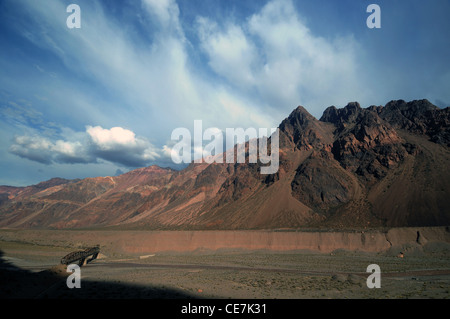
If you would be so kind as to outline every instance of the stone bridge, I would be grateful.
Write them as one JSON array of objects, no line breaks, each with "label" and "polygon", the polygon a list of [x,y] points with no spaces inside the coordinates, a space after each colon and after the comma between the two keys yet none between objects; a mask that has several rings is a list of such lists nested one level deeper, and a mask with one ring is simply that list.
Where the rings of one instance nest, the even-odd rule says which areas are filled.
[{"label": "stone bridge", "polygon": [[69,265],[70,264],[78,264],[80,267],[87,264],[88,263],[97,258],[98,254],[99,254],[100,250],[99,246],[95,246],[93,247],[87,248],[84,250],[72,252],[68,254],[61,259],[61,264]]}]

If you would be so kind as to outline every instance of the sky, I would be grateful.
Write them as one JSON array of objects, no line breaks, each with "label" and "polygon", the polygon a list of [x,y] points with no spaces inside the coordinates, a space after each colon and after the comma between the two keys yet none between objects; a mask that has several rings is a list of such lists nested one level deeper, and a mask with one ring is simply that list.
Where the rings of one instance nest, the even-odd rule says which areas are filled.
[{"label": "sky", "polygon": [[[169,153],[176,142],[170,134],[178,127],[193,131],[194,120],[201,120],[203,129],[214,128],[223,131],[227,128],[276,128],[299,104],[318,119],[328,106],[344,107],[348,102],[357,101],[364,107],[383,105],[392,100],[401,99],[408,101],[425,98],[440,108],[450,106],[450,36],[450,0],[339,0],[77,0],[0,0],[0,185],[27,186],[56,177],[71,179],[100,176],[113,176],[144,166],[176,167]],[[369,28],[367,7],[373,3],[379,5],[381,28]],[[80,7],[80,28],[69,28],[67,22],[73,11],[66,12],[71,3]]]}]

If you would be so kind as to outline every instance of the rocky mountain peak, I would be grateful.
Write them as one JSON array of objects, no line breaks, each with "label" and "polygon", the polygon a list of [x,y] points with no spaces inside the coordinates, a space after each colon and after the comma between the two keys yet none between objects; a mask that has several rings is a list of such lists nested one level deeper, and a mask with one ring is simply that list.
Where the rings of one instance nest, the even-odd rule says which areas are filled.
[{"label": "rocky mountain peak", "polygon": [[358,102],[350,102],[343,108],[339,109],[334,106],[331,106],[326,109],[320,119],[320,121],[332,123],[337,125],[341,125],[343,123],[354,122],[360,114],[364,111]]},{"label": "rocky mountain peak", "polygon": [[284,147],[288,148],[293,147],[299,149],[308,150],[317,147],[321,147],[330,143],[330,135],[329,129],[313,116],[302,106],[298,106],[280,125],[279,128],[281,133],[280,138],[280,147],[284,148]]},{"label": "rocky mountain peak", "polygon": [[316,121],[315,117],[310,114],[303,106],[298,106],[297,108],[293,110],[289,116],[280,124],[280,130],[284,130],[282,129],[288,126],[295,127],[300,130],[305,127],[311,122]]},{"label": "rocky mountain peak", "polygon": [[380,111],[380,117],[388,122],[396,128],[419,134],[428,136],[433,142],[445,145],[450,146],[450,108],[440,109],[425,99],[407,102],[400,100],[391,101]]},{"label": "rocky mountain peak", "polygon": [[398,110],[405,114],[422,114],[426,112],[431,110],[435,110],[440,109],[434,105],[426,99],[415,100],[408,102],[401,100],[392,100],[385,105],[384,109],[390,111]]},{"label": "rocky mountain peak", "polygon": [[450,159],[450,108],[439,109],[426,100],[407,101],[391,101],[385,106],[371,106],[363,109],[358,102],[350,102],[344,108],[327,107],[319,121],[300,105],[280,124],[280,165],[277,174],[261,175],[258,164],[230,163],[192,163],[185,169],[178,171],[153,166],[137,169],[115,177],[102,177],[71,181],[57,179],[26,188],[0,187],[0,227],[19,228],[66,228],[111,226],[147,229],[270,229],[332,226],[337,228],[393,226],[421,226],[448,225],[450,221],[450,177],[448,167]]}]

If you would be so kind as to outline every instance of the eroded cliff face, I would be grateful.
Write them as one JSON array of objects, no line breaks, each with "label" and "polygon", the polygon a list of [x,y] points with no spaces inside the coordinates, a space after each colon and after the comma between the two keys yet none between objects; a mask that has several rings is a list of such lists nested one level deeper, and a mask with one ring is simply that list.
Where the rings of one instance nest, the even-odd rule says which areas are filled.
[{"label": "eroded cliff face", "polygon": [[64,230],[24,230],[8,231],[0,230],[0,241],[12,241],[31,242],[41,245],[47,245],[57,243],[70,246],[77,243],[86,246],[100,245],[101,251],[105,254],[145,255],[160,253],[203,253],[247,251],[298,252],[316,252],[330,254],[342,250],[373,253],[383,253],[395,256],[401,252],[406,256],[410,255],[431,254],[447,254],[450,249],[450,230],[446,227],[409,227],[405,228],[394,228],[382,230],[360,231],[252,231],[239,230],[215,231],[122,231],[102,230],[70,231]]},{"label": "eroded cliff face", "polygon": [[383,106],[362,107],[355,101],[340,109],[333,106],[327,108],[319,120],[310,115],[304,107],[298,106],[279,126],[280,164],[278,172],[270,175],[260,175],[261,163],[204,163],[192,164],[180,172],[155,166],[138,169],[116,177],[102,177],[71,181],[57,179],[26,188],[0,187],[0,227],[19,228],[59,228],[114,227],[135,229],[192,230],[295,229],[301,228],[368,229],[376,227],[425,226],[450,225],[450,171],[447,166],[450,161],[450,108],[440,109],[425,100],[407,102],[400,100],[390,102]]}]

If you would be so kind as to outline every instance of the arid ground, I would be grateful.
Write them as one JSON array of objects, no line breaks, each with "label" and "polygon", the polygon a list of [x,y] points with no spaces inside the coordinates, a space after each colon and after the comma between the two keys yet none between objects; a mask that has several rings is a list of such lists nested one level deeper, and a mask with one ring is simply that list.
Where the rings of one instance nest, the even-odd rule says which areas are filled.
[{"label": "arid ground", "polygon": [[[315,249],[271,249],[238,247],[236,243],[234,248],[226,249],[216,244],[218,249],[204,249],[200,246],[192,250],[158,250],[142,241],[147,236],[145,232],[121,231],[22,231],[0,230],[0,298],[159,298],[163,299],[178,298],[260,298],[264,299],[343,298],[357,299],[376,298],[388,299],[395,298],[432,298],[445,299],[450,298],[450,244],[445,240],[439,241],[430,239],[430,229],[421,229],[422,239],[406,240],[396,247],[395,242],[387,250],[383,245],[377,250],[375,246],[368,249],[348,249],[323,246]],[[98,258],[81,268],[81,288],[69,289],[66,284],[67,273],[65,266],[59,264],[61,258],[68,253],[95,243],[100,244],[101,252]],[[378,264],[381,271],[381,288],[368,289],[366,282],[369,275],[366,271],[369,264]],[[401,234],[417,234],[417,229],[402,229]],[[140,249],[126,249],[122,241],[130,243],[142,243],[131,245]],[[448,229],[440,228],[443,238],[448,236]],[[174,237],[187,236],[182,232],[173,232]],[[212,236],[208,234],[190,235],[192,240],[196,236]],[[253,232],[251,236],[255,237],[260,232]],[[391,231],[390,241],[395,239]],[[272,243],[279,237],[275,234]],[[234,237],[244,234],[237,232]]]}]

